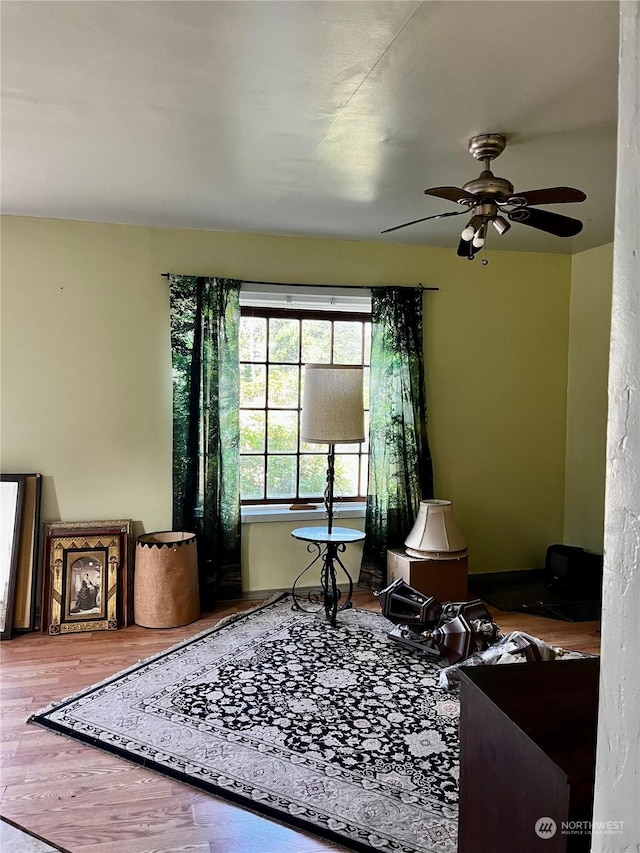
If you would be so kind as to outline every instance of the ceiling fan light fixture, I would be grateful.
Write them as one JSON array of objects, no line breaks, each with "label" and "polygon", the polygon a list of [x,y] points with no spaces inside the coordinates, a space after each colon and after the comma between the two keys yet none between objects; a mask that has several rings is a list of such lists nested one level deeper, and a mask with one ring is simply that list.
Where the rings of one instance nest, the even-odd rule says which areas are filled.
[{"label": "ceiling fan light fixture", "polygon": [[468,242],[472,241],[476,233],[482,226],[484,221],[481,215],[474,215],[466,226],[461,235],[461,239],[462,239]]},{"label": "ceiling fan light fixture", "polygon": [[486,236],[486,222],[482,222],[475,233],[472,240],[472,244],[474,248],[479,249],[484,245]]},{"label": "ceiling fan light fixture", "polygon": [[505,233],[511,228],[510,223],[501,216],[497,215],[492,221],[492,224],[496,231],[501,235]]}]

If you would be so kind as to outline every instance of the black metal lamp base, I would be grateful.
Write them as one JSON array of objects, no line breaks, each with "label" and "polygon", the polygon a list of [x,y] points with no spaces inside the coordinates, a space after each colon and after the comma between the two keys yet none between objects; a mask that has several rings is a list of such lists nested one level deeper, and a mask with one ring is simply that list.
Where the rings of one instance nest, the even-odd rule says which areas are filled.
[{"label": "black metal lamp base", "polygon": [[[310,608],[302,605],[303,600],[310,604],[323,604],[326,617],[333,628],[337,626],[337,611],[352,608],[353,581],[339,555],[346,550],[346,542],[331,542],[324,543],[313,541],[308,543],[307,549],[310,553],[317,551],[316,555],[304,570],[298,575],[292,587],[293,609],[308,612],[317,612],[319,608]],[[309,591],[304,598],[299,595],[297,588],[300,580],[318,561],[322,559],[320,589]],[[340,604],[343,594],[337,583],[336,565],[340,567],[346,577],[349,585],[345,600]]]}]

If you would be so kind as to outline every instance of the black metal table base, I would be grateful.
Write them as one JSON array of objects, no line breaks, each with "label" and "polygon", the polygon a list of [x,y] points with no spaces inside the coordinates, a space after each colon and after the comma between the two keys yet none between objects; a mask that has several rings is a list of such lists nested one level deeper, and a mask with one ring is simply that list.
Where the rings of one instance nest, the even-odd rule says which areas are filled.
[{"label": "black metal table base", "polygon": [[[311,609],[302,605],[301,601],[306,600],[310,604],[323,604],[326,617],[333,628],[337,626],[337,611],[352,608],[353,581],[339,555],[346,550],[346,543],[329,542],[323,545],[317,542],[309,542],[306,549],[310,553],[317,552],[313,559],[295,580],[292,588],[293,604],[293,609],[308,612],[318,612],[319,606]],[[303,599],[296,590],[299,581],[318,561],[322,560],[320,590],[310,590]],[[344,602],[340,604],[343,592],[338,586],[336,571],[336,563],[340,568],[348,580],[348,589]]]}]

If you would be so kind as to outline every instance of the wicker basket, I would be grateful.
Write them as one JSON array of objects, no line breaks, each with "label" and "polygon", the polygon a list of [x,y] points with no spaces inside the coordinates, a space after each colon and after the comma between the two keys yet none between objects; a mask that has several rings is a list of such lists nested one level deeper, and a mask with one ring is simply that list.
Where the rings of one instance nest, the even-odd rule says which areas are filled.
[{"label": "wicker basket", "polygon": [[167,628],[185,625],[198,619],[200,615],[196,537],[194,533],[174,532],[156,532],[139,536],[136,541],[135,579],[134,584],[134,612],[136,625],[152,628]]}]

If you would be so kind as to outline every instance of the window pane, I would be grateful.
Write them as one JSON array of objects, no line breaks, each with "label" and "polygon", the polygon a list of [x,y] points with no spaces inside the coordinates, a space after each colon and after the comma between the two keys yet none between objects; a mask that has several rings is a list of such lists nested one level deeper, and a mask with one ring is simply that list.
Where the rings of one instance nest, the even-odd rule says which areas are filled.
[{"label": "window pane", "polygon": [[334,325],[334,362],[337,364],[362,364],[362,352],[363,326],[362,322],[346,322],[336,321]]},{"label": "window pane", "polygon": [[297,366],[287,366],[269,365],[269,381],[268,406],[274,408],[297,408],[298,404],[298,391],[299,369]]},{"label": "window pane", "polygon": [[299,359],[299,334],[300,320],[273,318],[269,322],[269,360],[280,362],[292,362],[297,363]]},{"label": "window pane", "polygon": [[369,450],[369,441],[368,443],[369,436],[369,412],[365,410],[364,414],[365,430],[365,439],[360,445],[361,450],[363,454],[368,454]]},{"label": "window pane", "polygon": [[266,318],[242,316],[241,319],[239,335],[239,357],[241,361],[266,361],[266,337],[267,323]]},{"label": "window pane", "polygon": [[266,365],[240,364],[240,406],[251,407],[266,407]]},{"label": "window pane", "polygon": [[342,444],[335,444],[335,450],[336,454],[353,455],[358,454],[360,450],[361,443],[346,443]]},{"label": "window pane", "polygon": [[354,497],[358,495],[359,480],[358,459],[358,455],[353,455],[349,456],[341,454],[336,456],[335,463],[335,473],[334,496],[335,500],[339,500],[343,497]]},{"label": "window pane", "polygon": [[303,363],[329,363],[331,360],[331,322],[320,320],[302,320],[302,350],[301,359]]},{"label": "window pane", "polygon": [[261,456],[257,457],[240,457],[240,477],[241,499],[246,500],[261,500],[264,496],[264,457]]},{"label": "window pane", "polygon": [[345,444],[336,446],[336,500],[357,498],[366,493],[367,479],[368,424],[371,321],[358,314],[345,318],[327,312],[309,315],[303,311],[271,312],[267,309],[263,316],[243,316],[240,329],[240,411],[241,493],[242,501],[271,500],[290,501],[297,497],[317,502],[321,500],[326,486],[327,445],[301,442],[299,431],[304,365],[310,363],[364,364],[365,439],[362,444]]},{"label": "window pane", "polygon": [[267,498],[294,498],[296,493],[296,456],[269,456],[267,462]]},{"label": "window pane", "polygon": [[268,421],[267,446],[268,452],[289,452],[296,453],[297,447],[298,412],[285,411],[273,411],[269,413]]},{"label": "window pane", "polygon": [[326,461],[330,445],[321,443],[315,443],[300,441],[300,451],[306,453],[318,454],[322,456],[326,464]]},{"label": "window pane", "polygon": [[326,486],[326,477],[327,461],[326,456],[320,456],[304,455],[300,457],[299,492],[300,497],[322,497]]},{"label": "window pane", "polygon": [[240,410],[240,453],[263,453],[265,448],[265,411],[254,411]]},{"label": "window pane", "polygon": [[370,367],[363,367],[363,406],[366,411],[370,408],[369,402],[370,398]]},{"label": "window pane", "polygon": [[368,493],[368,455],[363,455],[361,461],[361,471],[360,494],[366,496]]}]

